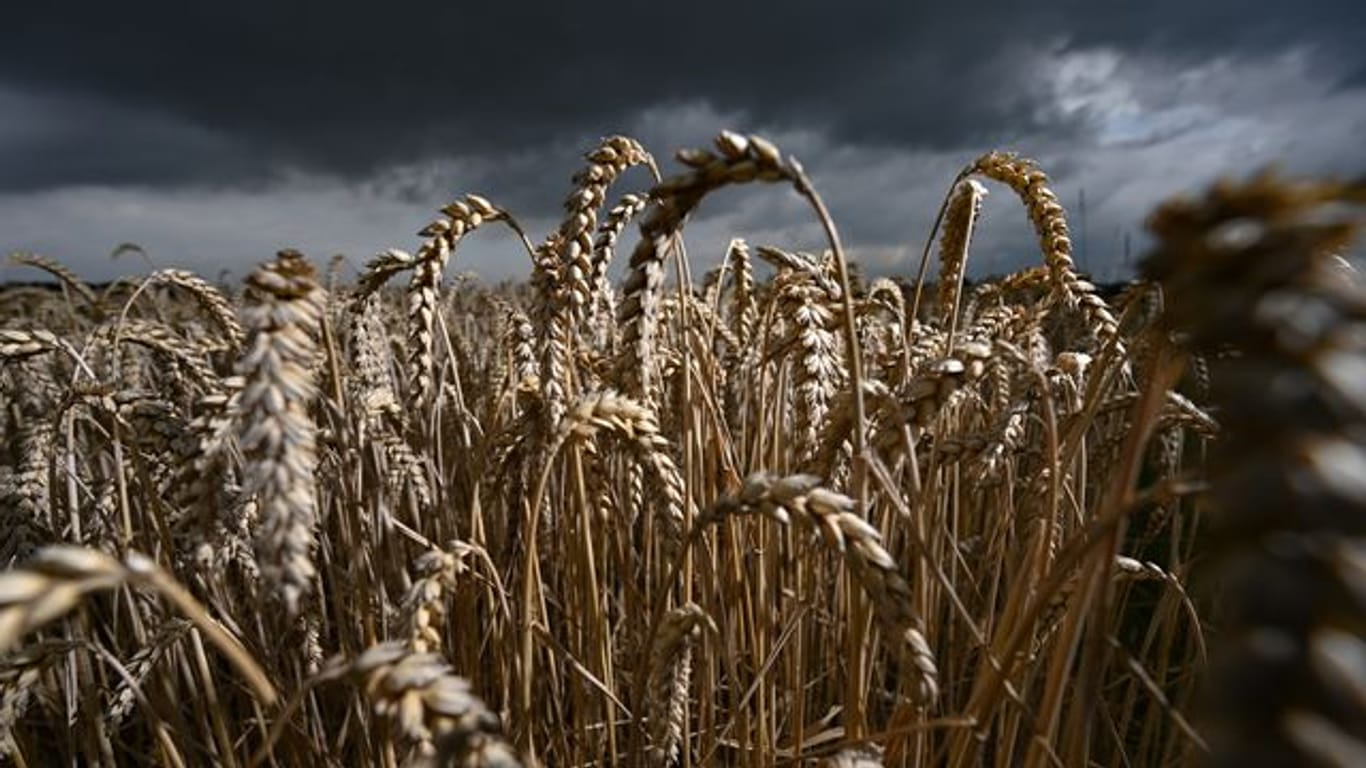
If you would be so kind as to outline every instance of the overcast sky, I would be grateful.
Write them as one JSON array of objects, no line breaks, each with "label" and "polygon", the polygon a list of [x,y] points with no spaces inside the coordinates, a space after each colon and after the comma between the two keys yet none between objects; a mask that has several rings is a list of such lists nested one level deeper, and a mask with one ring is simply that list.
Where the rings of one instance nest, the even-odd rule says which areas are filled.
[{"label": "overcast sky", "polygon": [[[1366,173],[1366,2],[1188,0],[1132,2],[1049,0],[1014,3],[831,2],[529,3],[185,2],[10,3],[0,55],[0,251],[33,250],[66,262],[94,280],[144,267],[108,254],[121,242],[139,243],[156,266],[185,266],[213,277],[226,269],[238,276],[282,247],[297,247],[320,260],[341,252],[358,265],[384,246],[413,248],[419,230],[442,204],[466,192],[480,193],[513,211],[538,236],[552,227],[580,155],[602,135],[624,132],[641,140],[671,173],[674,149],[704,145],[722,127],[765,134],[805,163],[854,253],[871,273],[911,273],[946,185],[961,166],[989,148],[1013,149],[1040,160],[1070,212],[1084,265],[1104,279],[1121,273],[1125,232],[1139,250],[1143,216],[1159,200],[1226,174],[1242,175],[1271,164],[1295,173]],[[750,188],[709,198],[687,231],[691,257],[707,266],[730,236],[790,247],[815,246],[819,233],[801,203],[786,190]],[[993,186],[974,257],[974,274],[1006,271],[1037,260],[1020,207],[1006,188]],[[489,280],[525,273],[527,260],[502,231],[489,230],[462,244],[455,270],[475,270]],[[632,172],[615,191],[643,190],[649,179]],[[4,266],[0,280],[30,278],[31,270]]]}]

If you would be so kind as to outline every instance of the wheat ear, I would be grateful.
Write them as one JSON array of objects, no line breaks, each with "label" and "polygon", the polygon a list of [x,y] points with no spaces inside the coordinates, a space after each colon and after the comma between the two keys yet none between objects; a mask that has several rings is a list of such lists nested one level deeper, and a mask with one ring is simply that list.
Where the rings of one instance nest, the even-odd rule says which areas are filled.
[{"label": "wheat ear", "polygon": [[56,260],[48,258],[38,254],[25,252],[16,252],[9,255],[9,261],[14,264],[33,267],[47,272],[60,280],[65,287],[80,296],[87,306],[98,313],[101,309],[101,302],[89,285],[70,269]]},{"label": "wheat ear", "polygon": [[235,352],[241,348],[244,340],[244,332],[236,317],[230,301],[214,286],[209,282],[189,271],[173,269],[163,269],[153,273],[149,279],[178,287],[188,292],[203,311],[208,314],[227,336],[228,345],[231,351]]},{"label": "wheat ear", "polygon": [[654,353],[664,278],[664,260],[672,237],[682,226],[687,217],[708,193],[723,186],[756,181],[792,181],[798,176],[772,144],[760,137],[724,132],[715,140],[719,154],[703,150],[683,150],[677,158],[693,170],[661,182],[651,192],[653,203],[641,223],[641,240],[633,252],[618,314],[618,323],[623,329],[624,352],[619,369],[624,392],[647,403],[653,402],[656,392]]},{"label": "wheat ear", "polygon": [[940,274],[938,284],[938,308],[942,326],[948,329],[951,338],[957,322],[960,297],[972,238],[987,190],[975,180],[968,179],[960,182],[951,194],[940,238]]},{"label": "wheat ear", "polygon": [[521,762],[502,738],[499,720],[473,692],[468,681],[455,675],[447,663],[435,654],[414,652],[402,642],[390,642],[371,647],[342,669],[362,684],[377,714],[392,719],[406,737],[420,744],[431,765],[452,765],[485,768],[520,768]]},{"label": "wheat ear", "polygon": [[1037,235],[1056,295],[1068,306],[1078,305],[1099,341],[1120,344],[1117,321],[1105,300],[1096,293],[1095,286],[1084,280],[1077,274],[1072,256],[1072,244],[1064,210],[1048,183],[1048,177],[1034,161],[1010,153],[992,152],[981,157],[971,165],[968,172],[986,177],[1007,185],[1020,197]]},{"label": "wheat ear", "polygon": [[315,270],[298,251],[281,251],[277,259],[248,276],[242,318],[249,339],[236,371],[246,380],[240,395],[237,434],[244,461],[244,492],[258,500],[262,523],[256,537],[257,558],[262,576],[283,600],[290,615],[298,614],[300,598],[309,591],[316,572],[312,560],[316,524],[315,427],[308,410],[317,391],[312,372],[325,294],[315,280]]},{"label": "wheat ear", "polygon": [[851,573],[863,588],[887,631],[887,641],[911,677],[911,691],[914,701],[923,705],[931,704],[938,695],[938,673],[933,654],[924,635],[923,622],[913,609],[914,599],[910,586],[895,561],[883,546],[881,534],[865,520],[854,513],[856,502],[849,497],[822,487],[820,478],[810,475],[779,476],[768,472],[757,472],[746,478],[738,495],[722,498],[698,523],[699,527],[733,514],[758,514],[786,525],[795,522],[803,527],[818,531],[827,546],[843,555]]},{"label": "wheat ear", "polygon": [[691,679],[693,647],[702,627],[709,627],[714,635],[718,631],[711,619],[695,603],[688,603],[670,611],[665,615],[652,643],[649,659],[650,668],[647,699],[650,741],[647,750],[647,764],[661,768],[677,764],[687,719],[688,691]]}]

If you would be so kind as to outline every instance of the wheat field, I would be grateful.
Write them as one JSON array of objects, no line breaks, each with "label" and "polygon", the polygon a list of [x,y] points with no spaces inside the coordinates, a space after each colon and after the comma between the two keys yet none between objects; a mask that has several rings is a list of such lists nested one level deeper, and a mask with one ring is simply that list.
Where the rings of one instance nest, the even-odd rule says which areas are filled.
[{"label": "wheat field", "polygon": [[[612,136],[590,151],[570,187],[561,224],[538,242],[497,202],[471,193],[441,208],[414,249],[378,253],[353,281],[295,251],[282,251],[233,287],[170,268],[93,287],[45,255],[11,256],[61,285],[0,289],[0,751],[16,766],[975,766],[1366,765],[1366,296],[1344,256],[1366,203],[1366,183],[1292,182],[1264,175],[1163,205],[1149,220],[1154,244],[1135,282],[1102,292],[1074,267],[1065,211],[1034,162],[992,151],[952,178],[916,275],[867,280],[848,259],[824,203],[800,164],[760,137],[723,132],[710,149],[681,151],[669,177],[637,141]],[[815,254],[735,238],[723,254],[685,250],[684,225],[711,191],[759,181],[805,200],[829,241]],[[1038,236],[1038,266],[982,283],[964,279],[985,194],[1015,195]],[[448,276],[462,240],[478,228],[523,244],[533,267],[529,282],[493,287]],[[615,190],[619,176],[638,166],[655,176],[651,189]],[[630,227],[641,233],[630,255],[616,253]]]}]

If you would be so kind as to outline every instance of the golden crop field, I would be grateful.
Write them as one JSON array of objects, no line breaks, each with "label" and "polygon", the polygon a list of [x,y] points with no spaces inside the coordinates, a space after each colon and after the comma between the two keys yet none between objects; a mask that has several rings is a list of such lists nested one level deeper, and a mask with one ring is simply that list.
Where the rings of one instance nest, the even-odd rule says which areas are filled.
[{"label": "golden crop field", "polygon": [[[94,287],[43,255],[11,257],[60,280],[60,289],[10,286],[0,293],[0,748],[16,766],[954,766],[1364,765],[1366,748],[1366,294],[1344,257],[1366,201],[1366,184],[1252,178],[1167,204],[1153,213],[1141,280],[1102,292],[1075,269],[1065,213],[1039,167],[1014,155],[989,152],[947,182],[948,194],[917,274],[867,280],[849,262],[817,189],[798,163],[761,138],[724,132],[711,149],[678,152],[679,172],[663,178],[640,143],[613,136],[587,154],[555,231],[536,241],[499,205],[473,193],[444,206],[415,249],[379,253],[352,284],[296,251],[283,251],[233,287],[170,268]],[[829,238],[819,254],[734,239],[724,254],[685,250],[684,224],[711,191],[759,181],[805,200]],[[984,194],[1015,194],[1038,237],[1038,266],[977,284],[964,278]],[[481,227],[523,243],[534,267],[528,283],[495,287],[447,277],[463,238]],[[655,173],[655,187],[624,195],[613,183],[635,165]],[[636,225],[641,235],[631,254],[616,254],[619,237]]]}]

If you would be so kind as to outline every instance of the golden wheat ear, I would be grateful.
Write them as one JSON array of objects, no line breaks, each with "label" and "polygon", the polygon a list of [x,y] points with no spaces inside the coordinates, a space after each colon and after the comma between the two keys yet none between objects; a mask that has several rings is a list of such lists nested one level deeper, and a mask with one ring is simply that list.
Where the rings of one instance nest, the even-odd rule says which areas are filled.
[{"label": "golden wheat ear", "polygon": [[301,599],[312,590],[316,570],[312,559],[317,527],[315,424],[308,410],[317,392],[313,373],[325,293],[316,281],[314,268],[298,251],[281,251],[277,259],[254,272],[248,279],[241,319],[248,338],[236,371],[245,379],[238,408],[237,435],[244,459],[244,493],[258,503],[261,517],[256,539],[257,559],[262,576],[292,616],[299,612]]},{"label": "golden wheat ear", "polygon": [[713,634],[717,634],[716,624],[695,603],[689,603],[667,612],[650,648],[649,663],[650,668],[647,697],[649,742],[646,758],[649,765],[663,768],[677,763],[688,718],[688,699],[692,673],[693,648],[704,627],[709,628]]},{"label": "golden wheat ear", "polygon": [[794,524],[808,531],[816,532],[827,547],[842,555],[849,570],[868,596],[886,632],[884,640],[900,661],[908,678],[909,692],[915,704],[929,707],[939,695],[938,672],[933,653],[925,637],[923,619],[916,614],[910,586],[895,560],[884,547],[881,533],[855,512],[856,502],[848,496],[822,487],[820,478],[810,475],[779,476],[768,472],[757,472],[746,478],[738,494],[721,499],[715,507],[700,518],[693,536],[705,526],[716,524],[729,515],[760,515],[785,525]]},{"label": "golden wheat ear", "polygon": [[469,682],[453,673],[449,666],[438,655],[411,651],[404,643],[387,643],[371,647],[342,669],[365,690],[376,713],[393,721],[403,735],[418,744],[424,763],[434,766],[456,765],[495,768],[520,768],[521,761],[502,737],[499,719],[472,690]]}]

